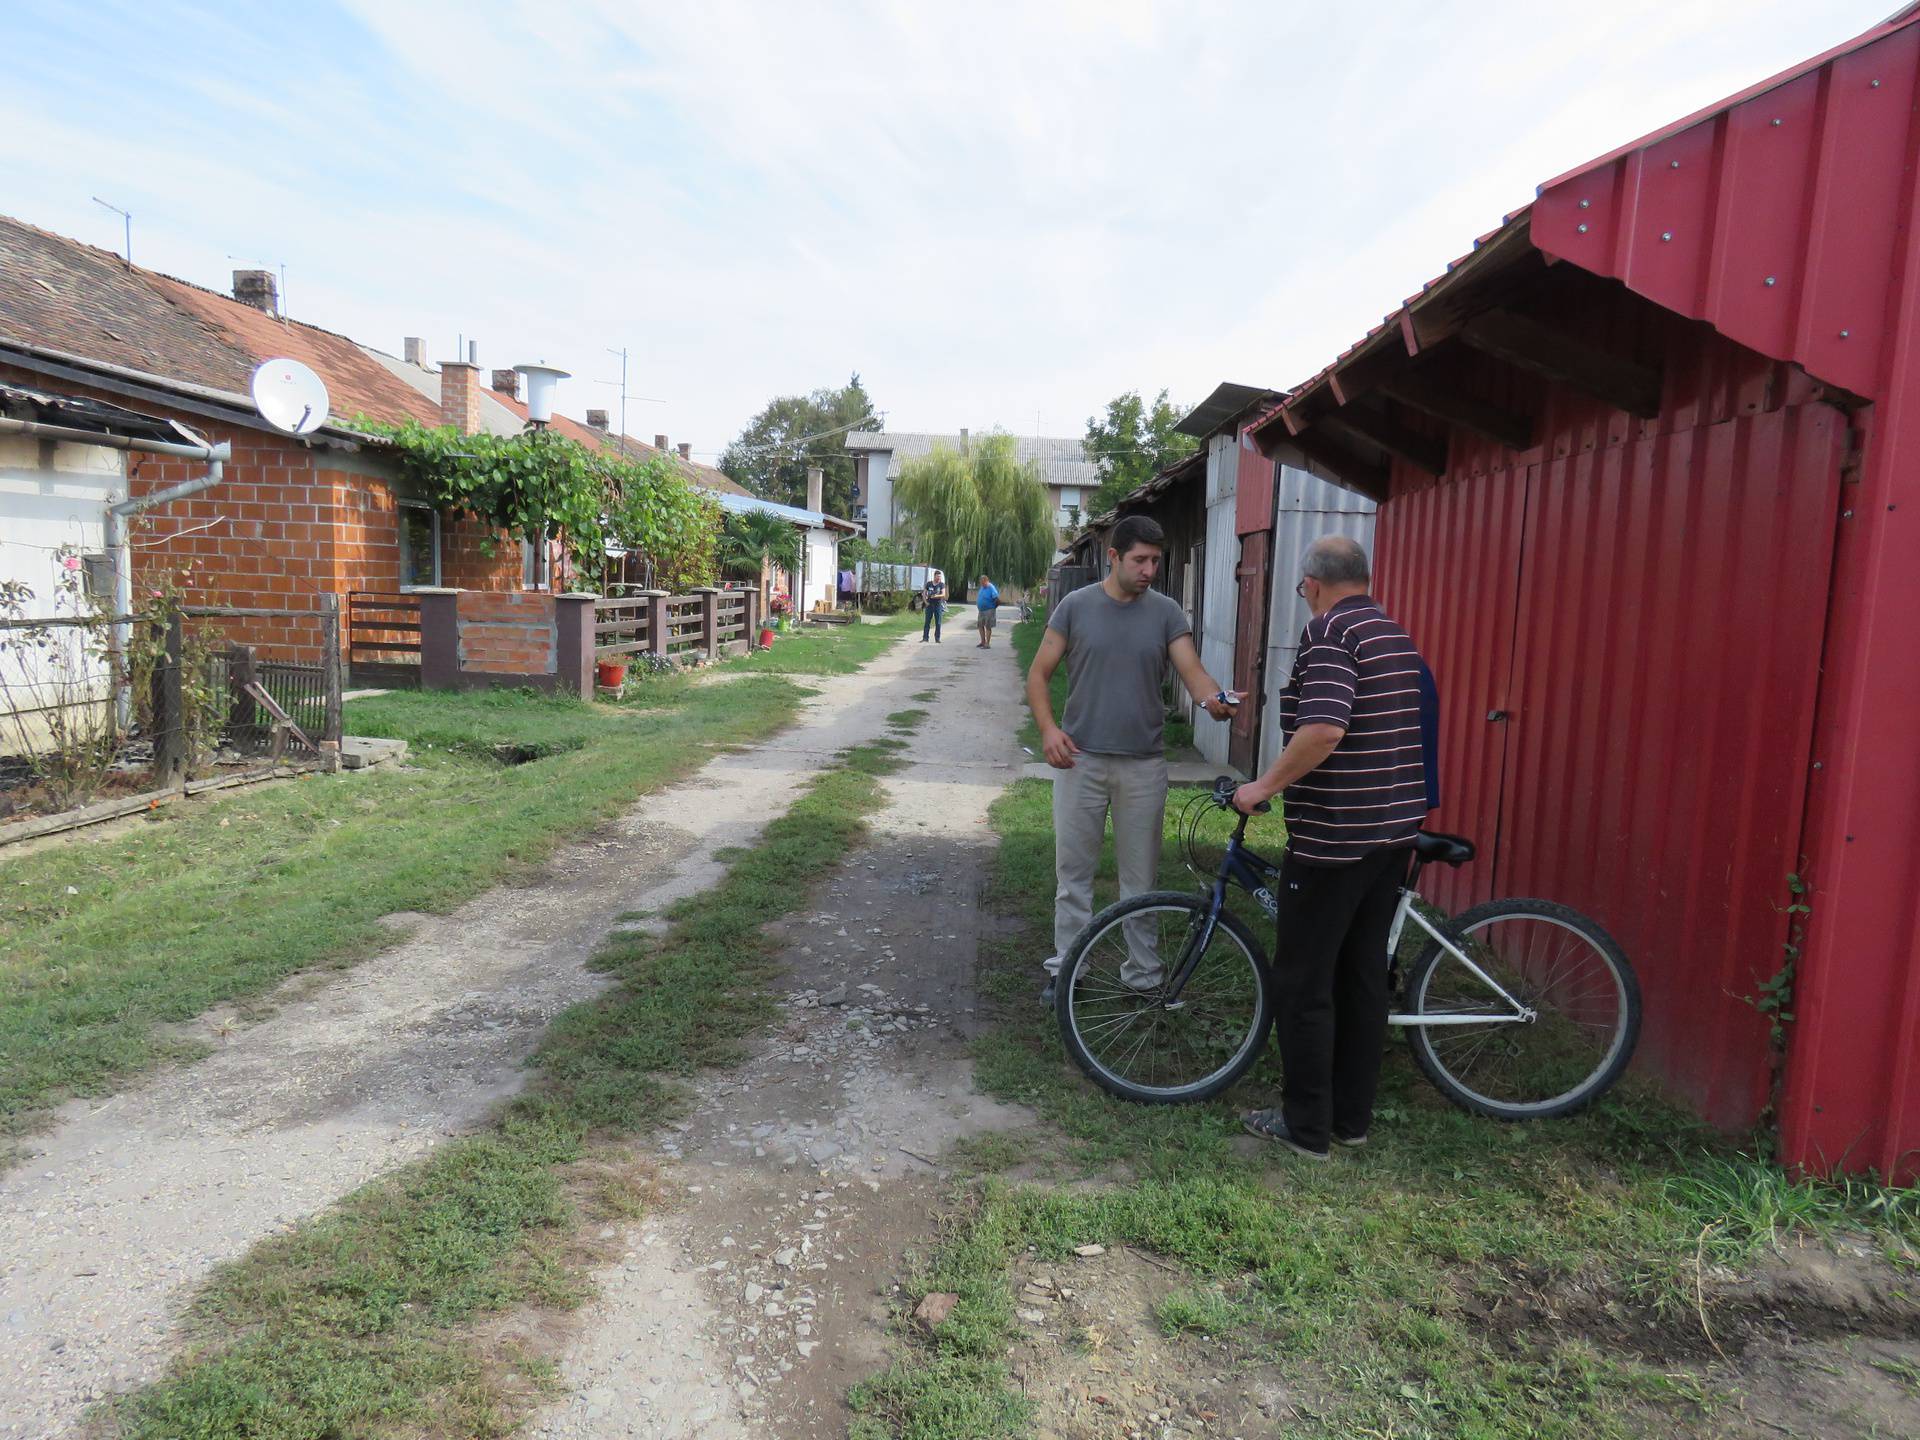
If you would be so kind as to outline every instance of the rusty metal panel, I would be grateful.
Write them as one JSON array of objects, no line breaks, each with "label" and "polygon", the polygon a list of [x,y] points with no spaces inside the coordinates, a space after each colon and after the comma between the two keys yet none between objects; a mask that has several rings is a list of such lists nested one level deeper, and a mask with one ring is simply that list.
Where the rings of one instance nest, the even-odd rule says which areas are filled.
[{"label": "rusty metal panel", "polygon": [[1543,187],[1531,213],[1532,239],[1541,249],[1594,273],[1619,279],[1635,292],[1773,358],[1795,361],[1817,378],[1871,399],[1883,394],[1896,340],[1892,302],[1909,220],[1907,203],[1916,146],[1916,87],[1920,82],[1920,26],[1909,15],[1821,58]]},{"label": "rusty metal panel", "polygon": [[1239,428],[1235,440],[1238,468],[1235,485],[1236,501],[1236,532],[1243,535],[1270,530],[1274,495],[1276,465],[1262,454],[1249,433],[1252,422]]},{"label": "rusty metal panel", "polygon": [[[1263,712],[1268,718],[1262,728],[1258,757],[1261,770],[1272,764],[1282,745],[1277,706],[1280,694],[1290,677],[1300,637],[1311,612],[1295,591],[1303,553],[1312,540],[1335,533],[1352,539],[1372,553],[1375,542],[1375,503],[1289,467],[1279,467],[1283,504],[1276,516],[1268,590],[1269,617],[1263,675]],[[1289,491],[1307,503],[1285,504]],[[1317,494],[1322,508],[1311,508]]]},{"label": "rusty metal panel", "polygon": [[1507,710],[1528,471],[1514,468],[1481,477],[1458,480],[1395,496],[1379,511],[1374,586],[1385,611],[1406,629],[1435,674],[1440,694],[1441,806],[1429,820],[1430,827],[1471,837],[1480,847],[1480,858],[1458,870],[1435,870],[1423,883],[1435,901],[1455,910],[1491,897],[1508,726],[1490,716]]}]

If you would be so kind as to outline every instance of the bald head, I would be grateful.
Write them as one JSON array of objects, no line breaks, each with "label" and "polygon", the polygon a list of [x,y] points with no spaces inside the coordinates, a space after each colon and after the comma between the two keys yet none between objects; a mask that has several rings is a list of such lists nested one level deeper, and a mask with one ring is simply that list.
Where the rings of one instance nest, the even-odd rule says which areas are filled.
[{"label": "bald head", "polygon": [[1306,549],[1302,563],[1303,576],[1331,587],[1366,586],[1370,580],[1370,568],[1367,554],[1363,546],[1347,536],[1328,535],[1315,540]]}]

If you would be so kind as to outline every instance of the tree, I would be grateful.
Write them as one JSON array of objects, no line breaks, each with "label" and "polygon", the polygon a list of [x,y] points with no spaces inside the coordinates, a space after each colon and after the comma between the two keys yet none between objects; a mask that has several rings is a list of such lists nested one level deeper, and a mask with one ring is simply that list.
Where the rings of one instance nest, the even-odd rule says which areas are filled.
[{"label": "tree", "polygon": [[719,543],[718,558],[723,568],[734,575],[752,578],[764,587],[767,567],[771,565],[791,573],[799,570],[802,559],[801,533],[789,519],[768,512],[755,511],[728,515]]},{"label": "tree", "polygon": [[1199,441],[1174,430],[1185,411],[1169,401],[1169,392],[1162,388],[1149,408],[1138,391],[1128,391],[1107,403],[1105,417],[1089,417],[1083,448],[1087,458],[1095,463],[1102,481],[1096,494],[1085,502],[1084,513],[1089,516],[1107,513],[1125,495],[1166,466],[1194,452]]},{"label": "tree", "polygon": [[925,560],[947,572],[950,580],[963,585],[985,572],[1001,582],[1030,587],[1045,575],[1057,545],[1052,508],[1036,462],[1017,462],[1013,436],[995,432],[975,441],[966,455],[939,444],[929,454],[908,460],[894,486],[900,505],[914,515],[917,551]]},{"label": "tree", "polygon": [[718,466],[730,478],[762,498],[793,505],[805,505],[807,468],[815,465],[824,471],[824,506],[828,513],[850,518],[854,507],[854,463],[843,442],[850,429],[877,428],[883,423],[856,373],[839,390],[817,390],[808,395],[779,397],[770,402],[725,450]]}]

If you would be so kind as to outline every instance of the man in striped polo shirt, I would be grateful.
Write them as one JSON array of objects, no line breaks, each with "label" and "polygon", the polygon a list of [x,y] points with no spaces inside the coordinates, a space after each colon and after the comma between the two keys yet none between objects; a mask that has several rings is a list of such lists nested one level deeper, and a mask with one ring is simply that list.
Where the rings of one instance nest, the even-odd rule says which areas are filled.
[{"label": "man in striped polo shirt", "polygon": [[1282,793],[1288,840],[1280,885],[1275,968],[1278,1037],[1284,1072],[1283,1106],[1245,1115],[1247,1129],[1313,1158],[1326,1159],[1330,1144],[1364,1145],[1372,1117],[1388,1011],[1387,942],[1414,839],[1429,809],[1422,738],[1422,678],[1426,668],[1413,643],[1368,595],[1370,575],[1366,550],[1349,538],[1329,535],[1308,547],[1297,590],[1312,610],[1279,708],[1285,748],[1264,776],[1239,788],[1234,803],[1244,812]]}]

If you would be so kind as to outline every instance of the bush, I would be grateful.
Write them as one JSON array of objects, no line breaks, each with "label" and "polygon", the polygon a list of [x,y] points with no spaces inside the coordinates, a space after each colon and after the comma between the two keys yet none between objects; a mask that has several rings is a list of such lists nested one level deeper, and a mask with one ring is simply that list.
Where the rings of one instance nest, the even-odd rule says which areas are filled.
[{"label": "bush", "polygon": [[871,592],[863,598],[862,607],[866,612],[881,615],[891,615],[900,613],[908,607],[908,594],[903,592]]}]

